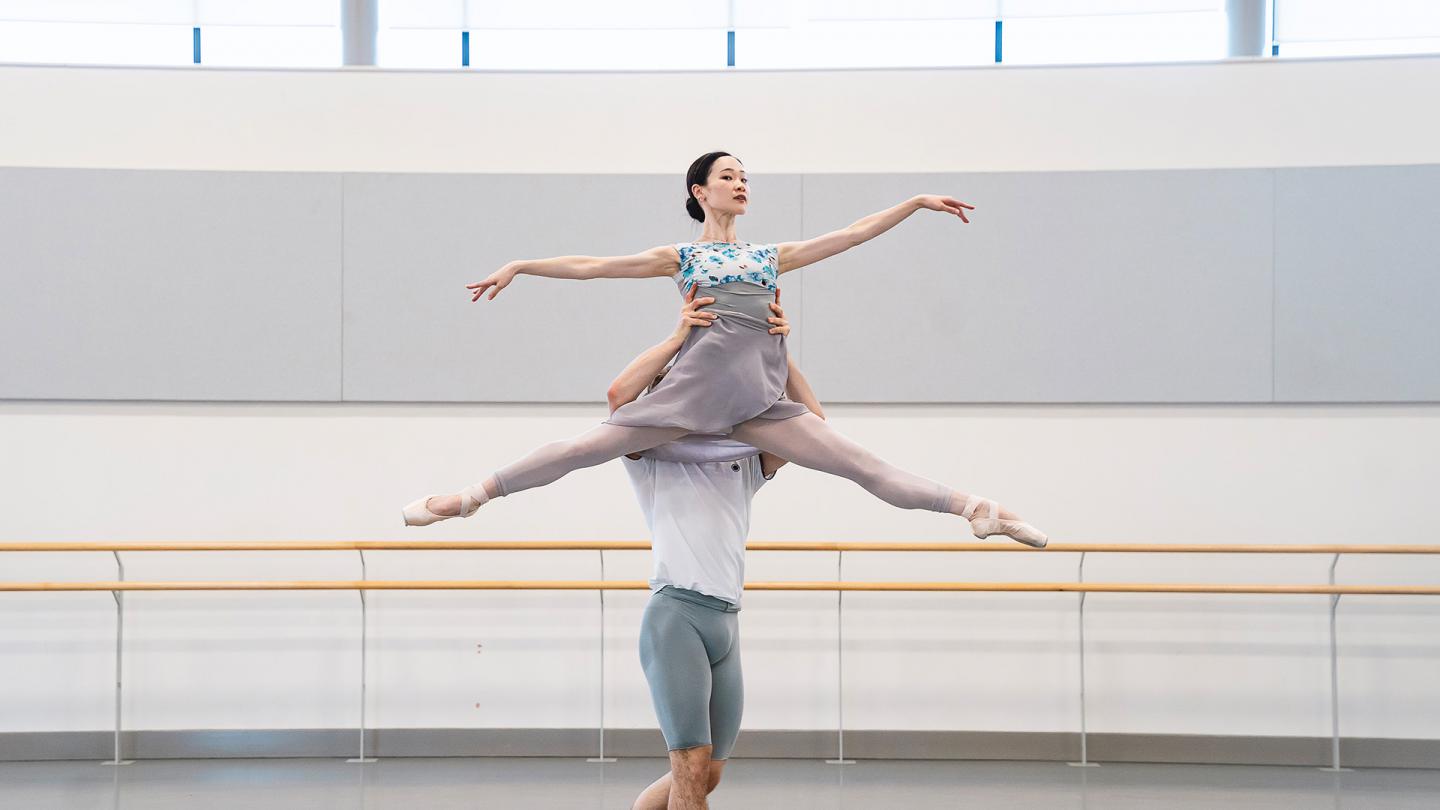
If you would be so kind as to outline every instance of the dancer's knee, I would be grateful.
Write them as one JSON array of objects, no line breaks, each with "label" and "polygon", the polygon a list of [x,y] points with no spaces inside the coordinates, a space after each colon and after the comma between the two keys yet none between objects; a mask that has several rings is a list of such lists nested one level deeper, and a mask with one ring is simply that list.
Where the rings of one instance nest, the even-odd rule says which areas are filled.
[{"label": "dancer's knee", "polygon": [[712,759],[709,764],[708,785],[708,792],[713,792],[721,781],[722,773],[727,760],[714,760]]},{"label": "dancer's knee", "polygon": [[713,746],[708,744],[681,749],[673,749],[669,751],[671,762],[672,788],[683,795],[706,795],[713,789],[709,764]]},{"label": "dancer's knee", "polygon": [[888,473],[889,465],[885,462],[867,451],[861,450],[836,455],[833,465],[833,473],[846,478],[866,489],[873,492],[886,486],[892,478]]}]

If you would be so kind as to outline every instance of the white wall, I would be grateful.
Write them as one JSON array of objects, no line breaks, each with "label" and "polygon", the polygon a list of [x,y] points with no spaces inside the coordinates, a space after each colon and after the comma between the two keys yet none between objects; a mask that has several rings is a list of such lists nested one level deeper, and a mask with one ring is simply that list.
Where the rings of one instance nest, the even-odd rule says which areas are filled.
[{"label": "white wall", "polygon": [[1171,65],[802,71],[599,72],[595,73],[340,70],[255,71],[203,68],[116,69],[0,66],[0,97],[5,101],[0,150],[5,165],[256,170],[478,172],[636,172],[680,175],[697,155],[718,148],[741,156],[750,172],[837,172],[996,171],[1402,164],[1436,162],[1440,149],[1432,91],[1440,82],[1440,56],[1336,60],[1265,60]]},{"label": "white wall", "polygon": [[[0,67],[0,165],[249,170],[681,173],[696,155],[718,147],[742,156],[751,172],[1114,169],[1440,163],[1440,116],[1424,101],[1440,89],[1440,58],[1109,67],[805,72],[518,74]],[[604,465],[485,507],[475,518],[417,530],[398,527],[400,505],[423,493],[457,489],[551,438],[576,434],[604,417],[602,406],[0,402],[0,536],[7,540],[254,539],[643,539],[644,526],[619,466]],[[1063,542],[1436,542],[1433,485],[1440,477],[1440,407],[1378,406],[831,406],[835,427],[912,471],[997,498]],[[1087,600],[1089,721],[1092,731],[1324,736],[1329,733],[1326,598],[1104,595]],[[355,593],[130,594],[126,632],[127,728],[293,728],[356,724],[359,606]],[[1075,596],[878,594],[846,597],[846,727],[1070,731],[1078,726]],[[371,596],[371,726],[571,727],[597,722],[596,594],[388,592]],[[114,601],[97,594],[0,594],[0,731],[102,729],[112,724]],[[1440,738],[1438,606],[1429,598],[1345,598],[1340,605],[1343,735]],[[742,615],[749,729],[834,727],[834,594],[747,594]],[[753,539],[967,539],[964,520],[889,508],[847,482],[790,466],[757,497]],[[1086,561],[1088,580],[1323,582],[1329,558],[1107,555]],[[297,579],[358,577],[358,554],[127,554],[127,579]],[[368,553],[370,578],[591,578],[599,575],[594,553]],[[847,579],[1074,579],[1073,554],[908,555],[848,555]],[[635,650],[642,592],[607,596],[607,726],[655,725]],[[4,579],[114,579],[110,555],[46,553],[0,557]],[[1340,562],[1340,582],[1440,584],[1440,560],[1360,556]],[[750,580],[833,578],[835,556],[756,552],[748,559]],[[646,553],[610,553],[608,578],[644,579]]]}]

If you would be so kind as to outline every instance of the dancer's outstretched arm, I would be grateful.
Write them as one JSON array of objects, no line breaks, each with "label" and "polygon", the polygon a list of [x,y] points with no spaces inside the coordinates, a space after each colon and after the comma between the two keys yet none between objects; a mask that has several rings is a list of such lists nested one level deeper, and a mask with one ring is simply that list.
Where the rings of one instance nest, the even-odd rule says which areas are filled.
[{"label": "dancer's outstretched arm", "polygon": [[511,261],[482,281],[466,285],[472,292],[472,302],[479,300],[487,291],[491,300],[518,275],[525,274],[563,279],[632,278],[669,277],[678,271],[679,255],[674,246],[662,245],[631,255],[602,257],[578,255],[563,256],[544,259]]},{"label": "dancer's outstretched arm", "polygon": [[968,224],[965,210],[975,208],[952,197],[940,195],[918,195],[904,202],[863,218],[842,229],[838,229],[808,240],[778,243],[778,273],[782,274],[812,264],[866,242],[887,231],[917,211],[926,209],[955,214]]}]

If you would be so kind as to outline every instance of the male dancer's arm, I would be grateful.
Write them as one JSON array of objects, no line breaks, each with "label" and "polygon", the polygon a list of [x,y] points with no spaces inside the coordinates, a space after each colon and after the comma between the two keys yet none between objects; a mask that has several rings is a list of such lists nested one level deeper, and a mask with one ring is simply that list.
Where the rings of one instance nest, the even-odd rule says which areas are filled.
[{"label": "male dancer's arm", "polygon": [[661,375],[666,365],[679,351],[683,343],[683,337],[678,338],[673,335],[660,343],[647,349],[631,361],[612,382],[607,391],[607,402],[612,413],[621,406],[637,399],[641,392]]},{"label": "male dancer's arm", "polygon": [[[715,302],[713,297],[695,298],[696,287],[685,296],[685,304],[682,308],[680,321],[674,333],[665,340],[649,348],[633,359],[611,384],[607,391],[607,402],[612,413],[621,406],[634,400],[649,386],[663,376],[666,365],[680,350],[691,326],[706,326],[718,316],[714,313],[699,311],[698,307]],[[628,458],[639,459],[638,454],[626,454]]]}]

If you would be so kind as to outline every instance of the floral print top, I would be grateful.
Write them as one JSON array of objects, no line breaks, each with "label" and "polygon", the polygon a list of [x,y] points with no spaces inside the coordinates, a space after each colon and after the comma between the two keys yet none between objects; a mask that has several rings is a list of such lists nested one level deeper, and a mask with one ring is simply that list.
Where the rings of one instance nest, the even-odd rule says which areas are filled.
[{"label": "floral print top", "polygon": [[700,242],[696,243],[678,243],[674,245],[680,256],[679,271],[673,275],[683,296],[688,293],[692,285],[707,287],[737,281],[752,283],[770,290],[776,290],[778,279],[778,244],[757,245],[747,242],[732,243],[722,242]]}]

